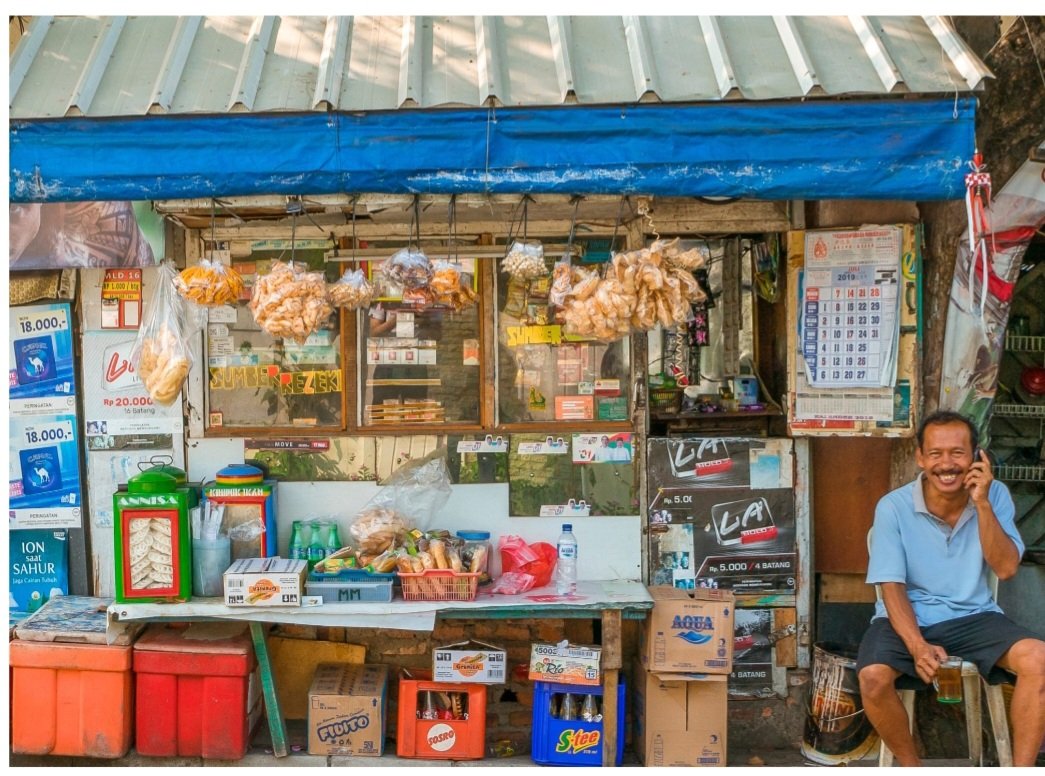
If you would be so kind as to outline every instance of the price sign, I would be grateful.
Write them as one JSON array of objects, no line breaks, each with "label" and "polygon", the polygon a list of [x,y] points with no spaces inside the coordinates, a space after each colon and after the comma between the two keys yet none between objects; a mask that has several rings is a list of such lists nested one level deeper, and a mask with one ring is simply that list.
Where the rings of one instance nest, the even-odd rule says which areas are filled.
[{"label": "price sign", "polygon": [[45,334],[69,329],[68,320],[64,309],[37,312],[21,313],[17,315],[15,320],[16,332],[21,335],[36,334]]},{"label": "price sign", "polygon": [[71,421],[63,420],[50,423],[24,426],[22,433],[23,437],[20,441],[27,446],[32,446],[70,441],[74,438],[72,425]]},{"label": "price sign", "polygon": [[106,269],[102,286],[101,299],[102,328],[133,329],[139,326],[142,308],[142,269],[121,269],[111,268]]}]

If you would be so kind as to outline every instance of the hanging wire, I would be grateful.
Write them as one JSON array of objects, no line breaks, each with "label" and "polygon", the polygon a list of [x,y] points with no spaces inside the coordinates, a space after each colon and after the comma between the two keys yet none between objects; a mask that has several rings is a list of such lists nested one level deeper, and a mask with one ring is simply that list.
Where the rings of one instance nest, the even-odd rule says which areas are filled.
[{"label": "hanging wire", "polygon": [[356,195],[352,201],[351,224],[352,246],[352,259],[353,265],[357,265],[357,244],[356,221],[356,212],[359,195]]},{"label": "hanging wire", "polygon": [[529,195],[524,195],[522,203],[522,209],[523,242],[527,241],[528,237],[528,204],[531,199]]},{"label": "hanging wire", "polygon": [[459,262],[459,257],[457,235],[456,204],[456,194],[451,194],[448,205],[448,240],[447,259],[452,255],[455,262]]},{"label": "hanging wire", "polygon": [[407,246],[419,252],[421,250],[420,241],[420,199],[418,194],[414,194],[413,210],[410,234]]},{"label": "hanging wire", "polygon": [[615,251],[614,247],[616,243],[619,228],[621,224],[625,202],[628,198],[626,196],[622,196],[619,205],[617,217],[615,222],[613,235],[611,239],[610,250],[611,259]]},{"label": "hanging wire", "polygon": [[572,259],[572,250],[575,234],[579,205],[583,198],[581,195],[575,195],[572,199],[574,206],[571,222],[570,230],[565,251],[565,257],[568,262]]},{"label": "hanging wire", "polygon": [[211,223],[211,244],[209,258],[213,258],[214,252],[216,249],[216,200],[212,196]]}]

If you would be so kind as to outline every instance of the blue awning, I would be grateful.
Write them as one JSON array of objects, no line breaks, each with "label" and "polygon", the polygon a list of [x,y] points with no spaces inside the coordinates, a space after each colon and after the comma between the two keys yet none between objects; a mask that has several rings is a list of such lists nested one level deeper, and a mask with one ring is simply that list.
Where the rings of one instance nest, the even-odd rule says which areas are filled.
[{"label": "blue awning", "polygon": [[975,99],[895,100],[725,104],[427,110],[345,113],[185,115],[95,119],[11,120],[10,129],[11,202],[168,199],[274,194],[379,193],[536,193],[743,197],[765,199],[894,199],[918,201],[961,198],[964,191],[963,175],[974,148]]}]

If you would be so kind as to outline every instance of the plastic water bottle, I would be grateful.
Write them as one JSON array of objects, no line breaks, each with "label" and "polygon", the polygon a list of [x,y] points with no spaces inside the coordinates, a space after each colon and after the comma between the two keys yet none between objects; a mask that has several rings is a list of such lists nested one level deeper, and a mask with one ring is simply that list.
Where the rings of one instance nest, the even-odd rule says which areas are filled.
[{"label": "plastic water bottle", "polygon": [[576,593],[577,579],[577,558],[578,546],[577,541],[572,532],[572,524],[563,524],[562,531],[557,543],[557,549],[558,557],[555,572],[556,591],[560,595],[572,595]]}]

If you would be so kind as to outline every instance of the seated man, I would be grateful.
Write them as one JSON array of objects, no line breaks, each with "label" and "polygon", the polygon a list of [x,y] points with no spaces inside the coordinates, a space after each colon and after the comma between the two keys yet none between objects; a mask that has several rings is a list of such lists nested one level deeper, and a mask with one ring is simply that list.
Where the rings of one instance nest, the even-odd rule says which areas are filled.
[{"label": "seated man", "polygon": [[986,577],[990,568],[1002,580],[1015,575],[1024,547],[1014,522],[1015,506],[1005,485],[993,480],[989,458],[977,446],[977,431],[970,421],[957,413],[941,411],[924,418],[917,432],[916,462],[922,471],[916,480],[885,495],[876,507],[867,582],[881,585],[882,594],[873,620],[860,645],[857,664],[862,701],[871,723],[902,767],[921,764],[896,687],[897,680],[931,682],[942,659],[953,654],[976,664],[981,675],[996,682],[1005,679],[1005,671],[1017,676],[1012,700],[1013,754],[1016,766],[1033,766],[1045,732],[1045,642],[1007,618],[990,595]]}]

